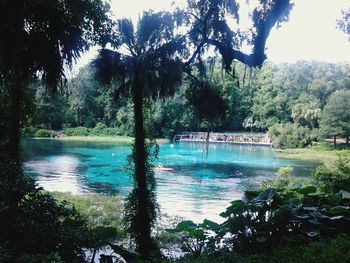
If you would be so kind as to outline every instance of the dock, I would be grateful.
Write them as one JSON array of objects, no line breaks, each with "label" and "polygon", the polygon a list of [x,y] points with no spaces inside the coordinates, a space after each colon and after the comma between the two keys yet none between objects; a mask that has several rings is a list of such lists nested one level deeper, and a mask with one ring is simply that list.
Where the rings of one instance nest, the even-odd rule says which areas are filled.
[{"label": "dock", "polygon": [[[239,132],[225,132],[221,133],[215,132],[209,132],[209,143],[225,143],[232,144],[249,145],[262,146],[266,146],[273,147],[268,133]],[[182,132],[175,135],[173,139],[174,142],[206,142],[208,138],[207,139],[208,132]]]}]

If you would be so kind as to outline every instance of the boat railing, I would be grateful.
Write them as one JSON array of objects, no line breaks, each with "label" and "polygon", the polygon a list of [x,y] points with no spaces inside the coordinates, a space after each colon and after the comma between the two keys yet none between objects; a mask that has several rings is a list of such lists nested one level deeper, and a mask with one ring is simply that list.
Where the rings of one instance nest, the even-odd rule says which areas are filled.
[{"label": "boat railing", "polygon": [[[270,137],[269,137],[268,133],[258,132],[260,133],[246,132],[225,132],[221,133],[217,132],[209,132],[209,142],[222,142],[233,143],[248,144],[267,145],[271,145]],[[174,135],[173,141],[186,141],[190,142],[205,141],[207,140],[208,132],[182,132]]]}]

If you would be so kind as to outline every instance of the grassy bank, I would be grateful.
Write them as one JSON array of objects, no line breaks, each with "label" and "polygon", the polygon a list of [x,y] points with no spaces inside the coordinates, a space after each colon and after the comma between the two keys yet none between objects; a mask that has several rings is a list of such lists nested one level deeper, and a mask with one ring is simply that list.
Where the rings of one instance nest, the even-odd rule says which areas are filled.
[{"label": "grassy bank", "polygon": [[306,161],[325,162],[333,161],[339,159],[339,157],[343,158],[350,159],[350,150],[326,150],[315,148],[302,148],[300,149],[276,149],[275,152],[277,154],[278,158],[285,159],[289,159]]},{"label": "grassy bank", "polygon": [[[65,136],[58,138],[58,140],[65,141],[72,141],[91,142],[108,143],[127,144],[132,144],[134,139],[133,137],[123,136]],[[156,139],[157,143],[160,144],[168,143],[170,141],[167,139]]]},{"label": "grassy bank", "polygon": [[90,227],[104,226],[105,227],[114,227],[118,229],[122,229],[122,212],[123,208],[121,202],[121,201],[118,197],[93,194],[94,195],[73,195],[68,193],[54,192],[49,193],[57,200],[61,202],[66,201],[73,207],[82,215],[86,218]]},{"label": "grassy bank", "polygon": [[59,137],[58,140],[65,141],[73,141],[92,142],[111,143],[127,144],[131,144],[132,143],[134,139],[133,137],[123,136],[62,136],[64,137]]}]

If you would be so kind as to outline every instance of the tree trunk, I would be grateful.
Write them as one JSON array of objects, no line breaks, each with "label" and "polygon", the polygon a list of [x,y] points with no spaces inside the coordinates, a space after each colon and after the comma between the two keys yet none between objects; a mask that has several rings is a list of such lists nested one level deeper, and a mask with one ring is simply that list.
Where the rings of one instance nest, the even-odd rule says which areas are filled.
[{"label": "tree trunk", "polygon": [[10,42],[12,46],[10,50],[11,61],[12,65],[10,65],[10,103],[11,101],[10,110],[10,115],[9,144],[9,148],[8,152],[10,158],[19,163],[20,157],[20,113],[21,97],[23,81],[23,66],[22,51],[23,39],[24,17],[24,6],[25,8],[24,0],[11,2],[10,8],[11,8],[13,12],[13,16],[11,20],[10,26],[12,31]]},{"label": "tree trunk", "polygon": [[349,136],[346,136],[346,149],[349,149]]},{"label": "tree trunk", "polygon": [[334,147],[336,147],[336,134],[334,137],[333,144],[334,142]]},{"label": "tree trunk", "polygon": [[[143,104],[143,83],[138,78],[134,87],[134,105],[135,137],[135,150],[134,155],[135,173],[134,177],[136,182],[135,186],[137,205],[136,218],[134,219],[135,225],[136,240],[137,249],[142,258],[148,258],[156,249],[156,245],[151,235],[152,221],[150,208],[152,210],[150,191],[147,186],[147,160],[148,158],[145,147],[145,140]],[[135,75],[141,75],[139,73]]]},{"label": "tree trunk", "polygon": [[11,103],[10,108],[10,126],[8,138],[9,140],[9,146],[8,153],[10,158],[17,162],[20,160],[20,118],[21,108],[20,110],[22,88],[24,75],[23,70],[22,52],[24,20],[24,11],[25,5],[24,0],[17,1],[13,1],[9,2],[9,7],[11,11],[12,15],[9,26],[11,31],[10,40],[11,46],[9,51],[11,59],[11,64],[9,68],[10,100]]},{"label": "tree trunk", "polygon": [[10,93],[10,101],[11,99],[10,111],[11,115],[10,120],[9,143],[9,149],[8,153],[10,158],[17,162],[19,162],[20,158],[20,115],[21,93],[22,91],[21,86],[21,82],[18,78],[18,76],[14,76],[13,78],[14,78],[11,84]]}]

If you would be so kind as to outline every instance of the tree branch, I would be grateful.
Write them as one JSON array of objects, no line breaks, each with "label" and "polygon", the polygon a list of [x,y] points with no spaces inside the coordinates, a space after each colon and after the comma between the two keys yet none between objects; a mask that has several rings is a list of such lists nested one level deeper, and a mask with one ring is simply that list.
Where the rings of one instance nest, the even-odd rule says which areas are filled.
[{"label": "tree branch", "polygon": [[260,21],[257,22],[257,32],[255,37],[253,41],[253,53],[249,54],[246,54],[242,52],[224,44],[215,39],[212,39],[207,36],[207,22],[210,16],[215,9],[211,7],[203,20],[203,30],[202,34],[203,40],[200,42],[195,51],[188,61],[184,64],[190,65],[199,54],[201,50],[205,44],[209,44],[215,47],[219,51],[223,58],[225,63],[225,68],[229,69],[231,64],[233,60],[237,60],[241,62],[250,67],[260,67],[267,57],[265,51],[266,41],[269,35],[271,30],[276,24],[283,14],[287,11],[290,6],[290,0],[277,0],[273,6],[266,17]]}]

